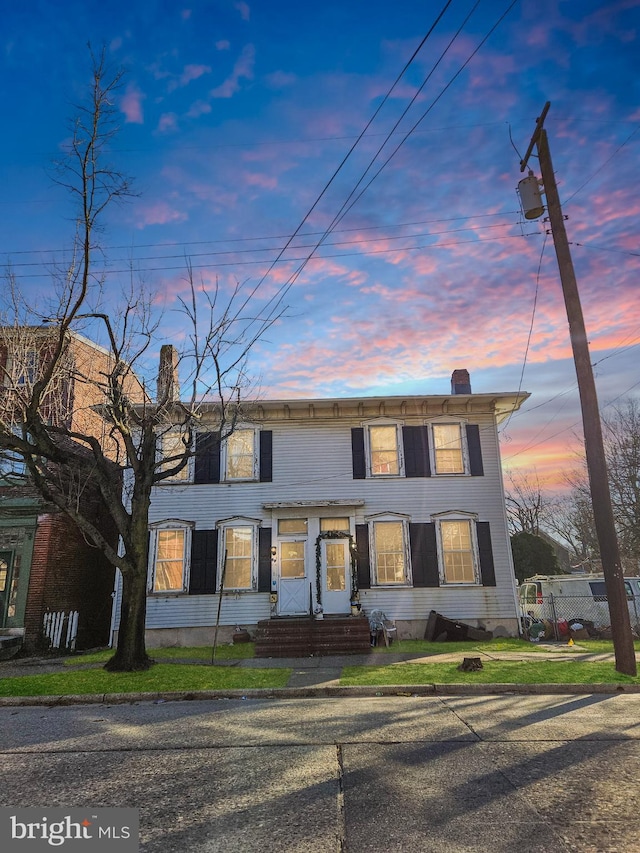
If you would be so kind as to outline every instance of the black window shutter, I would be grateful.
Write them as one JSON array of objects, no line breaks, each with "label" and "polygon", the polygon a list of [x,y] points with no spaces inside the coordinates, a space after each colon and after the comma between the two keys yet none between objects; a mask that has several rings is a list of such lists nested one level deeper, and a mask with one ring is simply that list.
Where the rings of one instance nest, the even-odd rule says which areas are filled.
[{"label": "black window shutter", "polygon": [[417,426],[403,426],[403,442],[405,469],[405,473],[406,477],[427,477],[431,476],[430,466],[428,436],[428,427],[419,425]]},{"label": "black window shutter", "polygon": [[439,587],[439,575],[435,523],[410,523],[409,529],[413,584],[414,587]]},{"label": "black window shutter", "polygon": [[191,566],[190,573],[189,594],[213,594],[216,590],[217,557],[218,543],[218,530],[193,530],[191,548]]},{"label": "black window shutter", "polygon": [[356,524],[356,531],[357,570],[358,589],[368,589],[371,587],[370,564],[368,526],[368,524]]},{"label": "black window shutter", "polygon": [[207,433],[196,433],[195,475],[194,480],[195,484],[210,483],[220,483],[220,437],[218,432],[209,432]]},{"label": "black window shutter", "polygon": [[466,424],[468,455],[469,453],[470,474],[473,476],[483,476],[484,474],[480,440],[480,436],[479,425],[475,424]]},{"label": "black window shutter", "polygon": [[272,431],[261,430],[259,433],[259,478],[260,482],[272,482]]},{"label": "black window shutter", "polygon": [[259,538],[258,555],[258,592],[270,592],[271,586],[271,569],[272,565],[271,554],[271,538],[272,532],[271,528],[259,528],[258,533]]},{"label": "black window shutter", "polygon": [[366,467],[364,437],[364,428],[359,427],[351,429],[352,451],[353,479],[366,479]]},{"label": "black window shutter", "polygon": [[496,581],[489,522],[476,522],[476,527],[480,566],[481,578],[483,586],[496,586]]}]

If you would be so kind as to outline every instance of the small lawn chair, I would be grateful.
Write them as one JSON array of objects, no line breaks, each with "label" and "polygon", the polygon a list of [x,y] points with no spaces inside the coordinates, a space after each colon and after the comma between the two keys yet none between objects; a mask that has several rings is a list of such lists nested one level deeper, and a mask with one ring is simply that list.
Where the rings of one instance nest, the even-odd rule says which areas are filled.
[{"label": "small lawn chair", "polygon": [[386,614],[381,610],[377,609],[371,611],[368,617],[369,621],[371,638],[371,646],[377,645],[378,639],[382,634],[386,646],[389,647],[397,633],[397,628],[394,621],[387,618]]}]

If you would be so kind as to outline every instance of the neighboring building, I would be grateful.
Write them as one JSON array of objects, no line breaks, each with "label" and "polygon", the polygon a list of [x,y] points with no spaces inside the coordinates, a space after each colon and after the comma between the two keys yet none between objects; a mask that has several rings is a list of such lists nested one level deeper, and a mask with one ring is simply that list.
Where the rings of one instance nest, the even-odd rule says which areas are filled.
[{"label": "neighboring building", "polygon": [[[20,636],[28,650],[48,646],[42,632],[45,614],[64,614],[63,646],[67,644],[67,622],[71,613],[78,613],[77,626],[73,624],[68,638],[77,633],[75,644],[81,649],[108,642],[114,570],[99,550],[90,546],[69,518],[55,507],[48,506],[28,483],[20,480],[23,469],[18,462],[11,473],[6,467],[0,474],[0,634]],[[69,332],[64,356],[59,370],[52,376],[43,404],[47,421],[99,438],[107,456],[114,458],[118,450],[109,437],[98,408],[104,398],[104,382],[114,362],[108,351],[74,332]],[[0,328],[0,416],[4,425],[19,427],[24,407],[34,383],[48,367],[58,331],[55,326]],[[93,507],[94,516],[110,541],[117,544],[117,535],[107,527],[97,490],[89,482],[83,497],[86,506]],[[142,401],[142,391],[132,374],[130,393]],[[81,451],[78,445],[70,444],[70,453]]]},{"label": "neighboring building", "polygon": [[[348,615],[355,597],[365,612],[380,608],[398,624],[398,637],[422,637],[430,610],[505,634],[517,635],[517,604],[501,471],[497,424],[523,403],[527,393],[472,394],[467,371],[454,371],[451,394],[426,396],[264,401],[242,407],[242,422],[222,447],[216,437],[215,405],[204,409],[193,464],[177,479],[154,488],[150,513],[150,557],[147,611],[148,646],[210,643],[219,612],[225,638],[238,626],[252,630],[260,620],[307,615],[322,608],[323,616]],[[117,632],[121,587],[117,584],[113,627]]]}]

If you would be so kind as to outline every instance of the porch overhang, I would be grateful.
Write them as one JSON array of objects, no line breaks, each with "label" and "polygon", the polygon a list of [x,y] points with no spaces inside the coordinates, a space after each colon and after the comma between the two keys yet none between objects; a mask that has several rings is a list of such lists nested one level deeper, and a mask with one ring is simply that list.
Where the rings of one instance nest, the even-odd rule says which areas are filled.
[{"label": "porch overhang", "polygon": [[337,507],[357,507],[364,506],[365,502],[364,499],[337,499],[333,500],[299,500],[275,502],[270,502],[262,504],[262,508],[266,510],[283,509],[287,509]]}]

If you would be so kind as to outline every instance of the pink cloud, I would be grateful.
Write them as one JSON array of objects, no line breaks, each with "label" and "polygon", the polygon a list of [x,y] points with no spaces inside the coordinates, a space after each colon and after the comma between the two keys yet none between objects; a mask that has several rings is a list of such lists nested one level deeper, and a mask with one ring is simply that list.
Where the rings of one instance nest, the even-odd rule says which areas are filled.
[{"label": "pink cloud", "polygon": [[172,132],[178,130],[177,116],[173,113],[166,113],[161,115],[158,125],[157,130],[160,133]]},{"label": "pink cloud", "polygon": [[134,123],[143,124],[144,120],[142,106],[142,102],[146,96],[141,91],[135,84],[130,84],[121,100],[120,107],[126,118],[126,123]]},{"label": "pink cloud", "polygon": [[242,176],[244,182],[247,186],[254,187],[259,187],[265,189],[272,190],[277,187],[277,181],[275,177],[265,175],[258,173],[249,173],[245,172]]},{"label": "pink cloud", "polygon": [[161,201],[144,206],[136,208],[136,227],[141,229],[150,225],[162,225],[173,222],[180,222],[184,221],[188,218],[186,214],[173,208],[166,201]]},{"label": "pink cloud", "polygon": [[215,98],[230,98],[240,90],[240,81],[244,79],[249,80],[253,79],[254,74],[253,70],[255,62],[255,49],[253,45],[246,45],[243,49],[241,54],[236,61],[232,73],[222,84],[211,91],[211,96]]},{"label": "pink cloud", "polygon": [[185,66],[181,75],[176,80],[172,80],[169,84],[168,89],[171,92],[178,88],[182,88],[192,81],[197,79],[206,74],[211,73],[211,67],[207,65],[202,65],[190,64]]},{"label": "pink cloud", "polygon": [[199,100],[193,103],[189,109],[186,114],[188,118],[197,118],[202,115],[210,113],[212,109],[211,105],[205,101]]},{"label": "pink cloud", "polygon": [[191,18],[192,13],[191,9],[184,8],[186,9],[181,10],[181,17],[183,20],[187,20]]},{"label": "pink cloud", "polygon": [[250,21],[250,8],[248,4],[242,0],[234,4],[235,9],[239,11],[241,16],[244,21]]},{"label": "pink cloud", "polygon": [[230,42],[227,40],[222,39],[214,43],[217,50],[221,51],[230,49]]}]

